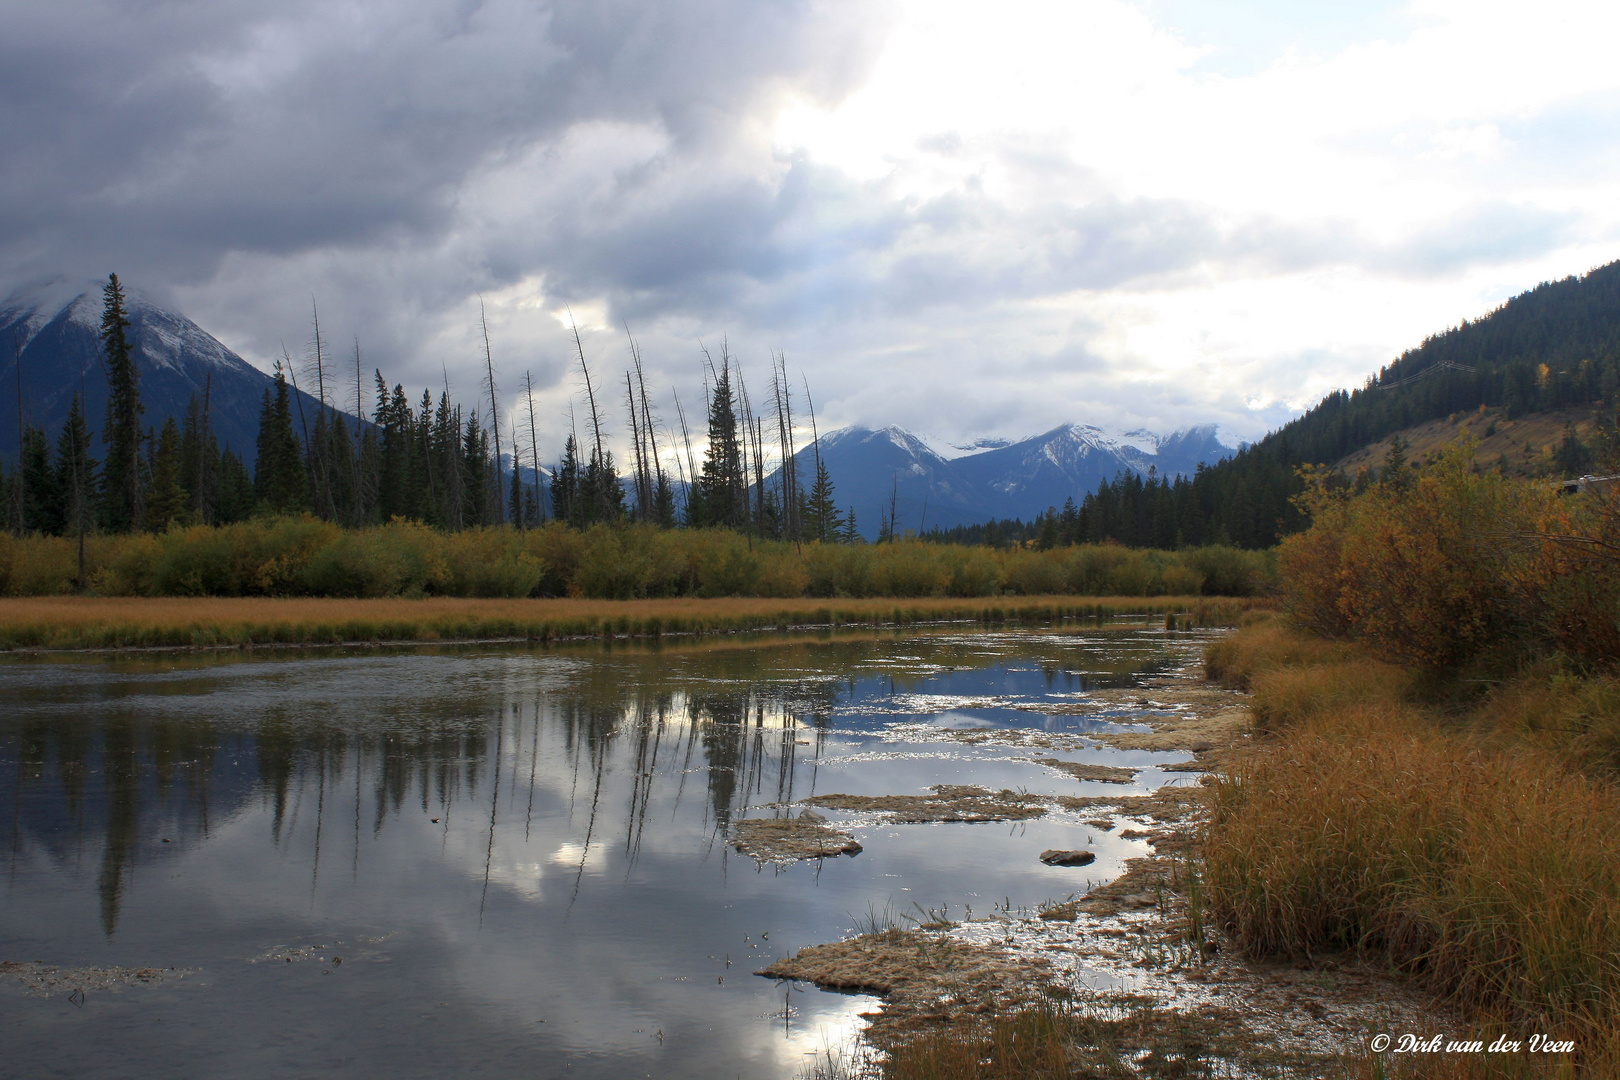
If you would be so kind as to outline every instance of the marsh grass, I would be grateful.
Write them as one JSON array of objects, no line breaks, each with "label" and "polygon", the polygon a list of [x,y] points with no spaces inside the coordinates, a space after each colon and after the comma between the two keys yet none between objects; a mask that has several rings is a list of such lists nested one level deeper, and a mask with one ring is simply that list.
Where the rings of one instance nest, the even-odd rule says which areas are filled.
[{"label": "marsh grass", "polygon": [[1256,601],[1215,598],[1105,598],[1039,597],[968,600],[948,598],[823,600],[814,598],[679,598],[620,601],[563,598],[526,600],[433,597],[417,599],[226,598],[47,598],[0,598],[0,648],[215,647],[284,644],[323,644],[511,639],[541,642],[578,638],[641,637],[815,627],[901,626],[948,621],[1047,623],[1179,610],[1202,626],[1229,624]]},{"label": "marsh grass", "polygon": [[[1258,725],[1272,736],[1215,782],[1212,817],[1204,850],[1204,881],[1211,913],[1250,954],[1308,959],[1346,951],[1412,976],[1467,1008],[1486,1011],[1519,1029],[1575,1039],[1584,1065],[1620,1062],[1614,1031],[1620,1018],[1620,790],[1572,767],[1570,759],[1607,760],[1614,717],[1619,692],[1610,680],[1559,680],[1534,669],[1461,709],[1424,704],[1428,689],[1411,673],[1330,644],[1302,641],[1278,619],[1243,630],[1214,663],[1222,672],[1242,672],[1253,687]],[[1436,1067],[1433,1076],[1515,1075],[1505,1061]],[[1523,1066],[1550,1076],[1563,1066],[1555,1062]]]}]

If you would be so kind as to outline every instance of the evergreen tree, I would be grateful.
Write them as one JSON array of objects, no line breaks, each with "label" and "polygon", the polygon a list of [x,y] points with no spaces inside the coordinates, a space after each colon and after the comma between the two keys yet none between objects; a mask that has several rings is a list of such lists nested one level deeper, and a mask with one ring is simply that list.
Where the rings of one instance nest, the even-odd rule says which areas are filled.
[{"label": "evergreen tree", "polygon": [[840,518],[834,499],[834,486],[825,463],[818,455],[816,462],[816,475],[802,514],[806,536],[813,540],[827,542],[837,539],[840,527]]},{"label": "evergreen tree", "polygon": [[432,464],[437,482],[437,505],[435,523],[446,529],[459,529],[462,523],[460,471],[459,460],[459,420],[445,393],[441,394],[434,416],[431,439],[432,447]]},{"label": "evergreen tree", "polygon": [[147,509],[147,524],[152,532],[164,532],[172,523],[188,519],[189,494],[180,484],[183,464],[181,432],[173,417],[168,417],[156,439],[156,445],[151,455],[151,485]]},{"label": "evergreen tree", "polygon": [[478,418],[475,413],[467,418],[463,435],[459,467],[462,496],[463,524],[469,527],[486,525],[490,516],[488,473],[488,437],[479,424]]},{"label": "evergreen tree", "polygon": [[91,438],[84,416],[82,399],[76,393],[71,401],[69,414],[57,441],[54,483],[55,490],[60,493],[60,532],[64,535],[81,535],[92,527],[94,496],[98,486],[97,470],[98,464],[90,455]]},{"label": "evergreen tree", "polygon": [[23,527],[25,531],[35,531],[52,535],[61,535],[66,518],[66,509],[63,495],[58,485],[56,472],[52,467],[49,441],[44,431],[30,425],[25,429],[18,473],[24,488]]},{"label": "evergreen tree", "polygon": [[747,480],[731,382],[729,366],[723,366],[716,382],[710,405],[708,435],[709,441],[701,471],[692,494],[690,518],[695,526],[721,526],[741,530],[749,524]]},{"label": "evergreen tree", "polygon": [[228,445],[220,454],[214,507],[217,523],[228,523],[246,520],[253,514],[257,499],[253,479],[243,461]]},{"label": "evergreen tree", "polygon": [[520,471],[515,462],[512,470],[508,504],[509,520],[521,530],[527,526],[527,516],[525,512],[525,488],[521,480]]},{"label": "evergreen tree", "polygon": [[1410,471],[1407,464],[1406,452],[1406,443],[1399,435],[1392,439],[1384,460],[1380,474],[1380,482],[1393,490],[1400,491],[1405,489],[1410,479]]},{"label": "evergreen tree", "polygon": [[137,366],[125,332],[131,325],[127,317],[124,293],[116,274],[110,274],[104,290],[104,309],[100,330],[105,355],[109,392],[103,438],[108,450],[102,506],[102,521],[112,531],[123,532],[142,528],[144,504],[140,457],[142,405],[139,398]]},{"label": "evergreen tree", "polygon": [[262,506],[271,513],[294,513],[307,509],[306,469],[292,422],[288,384],[283,369],[277,364],[273,395],[267,389],[262,402],[254,480],[255,493]]},{"label": "evergreen tree", "polygon": [[579,491],[581,482],[576,439],[571,433],[566,439],[563,459],[555,471],[551,487],[552,515],[555,519],[576,526],[583,524],[583,517],[580,513]]},{"label": "evergreen tree", "polygon": [[654,501],[654,519],[659,526],[666,529],[675,527],[676,521],[674,491],[667,474],[660,471],[656,478]]},{"label": "evergreen tree", "polygon": [[580,501],[586,513],[586,524],[597,522],[618,522],[625,515],[625,493],[619,478],[611,451],[593,451],[580,486]]},{"label": "evergreen tree", "polygon": [[855,510],[852,505],[845,513],[842,530],[835,536],[840,543],[852,544],[863,543],[864,539],[859,532],[857,527]]},{"label": "evergreen tree", "polygon": [[179,457],[179,486],[189,493],[189,516],[194,522],[212,524],[218,520],[216,491],[219,479],[219,450],[216,438],[210,429],[204,406],[194,394],[189,403],[181,431]]},{"label": "evergreen tree", "polygon": [[1554,454],[1554,462],[1565,479],[1577,478],[1590,473],[1593,463],[1592,455],[1578,437],[1572,428],[1566,428],[1563,440]]}]

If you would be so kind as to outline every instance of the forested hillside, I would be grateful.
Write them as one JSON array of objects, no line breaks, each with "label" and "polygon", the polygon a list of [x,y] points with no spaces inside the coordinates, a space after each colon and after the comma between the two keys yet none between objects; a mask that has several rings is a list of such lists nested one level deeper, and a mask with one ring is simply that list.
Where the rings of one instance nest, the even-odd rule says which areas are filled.
[{"label": "forested hillside", "polygon": [[[1302,488],[1296,471],[1301,464],[1333,464],[1361,447],[1418,424],[1487,406],[1510,418],[1579,406],[1613,407],[1620,382],[1620,261],[1576,277],[1545,283],[1510,300],[1486,316],[1431,337],[1378,372],[1361,389],[1331,393],[1307,413],[1230,458],[1175,482],[1124,474],[1090,494],[1063,524],[1060,534],[1077,542],[1111,539],[1133,546],[1229,543],[1248,548],[1267,547],[1305,523],[1290,501]],[[1592,447],[1599,465],[1603,464],[1603,447]]]}]

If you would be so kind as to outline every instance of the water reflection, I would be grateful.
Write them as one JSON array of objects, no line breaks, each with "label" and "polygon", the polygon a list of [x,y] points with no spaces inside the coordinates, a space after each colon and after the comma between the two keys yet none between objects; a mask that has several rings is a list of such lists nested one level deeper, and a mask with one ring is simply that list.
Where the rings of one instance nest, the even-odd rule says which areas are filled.
[{"label": "water reflection", "polygon": [[[853,1023],[860,1005],[837,995],[779,989],[747,974],[779,954],[840,935],[870,905],[990,906],[989,896],[1030,904],[1076,889],[1076,878],[1039,865],[1029,852],[1075,842],[1075,822],[1053,818],[1015,826],[865,827],[876,835],[861,857],[784,869],[759,867],[726,848],[729,822],[825,790],[913,791],[931,782],[976,782],[1078,792],[1083,787],[1012,753],[893,736],[898,721],[1079,730],[1098,722],[1084,695],[1185,659],[1195,640],[1127,627],[1074,633],[945,634],[706,642],[676,648],[423,650],[391,653],[7,662],[0,665],[0,759],[12,814],[0,959],[196,967],[188,988],[94,996],[66,1038],[58,1001],[17,999],[20,1063],[106,1073],[107,1052],[182,1075],[285,1075],[286,1068],[335,1075],[550,1072],[578,1075],[790,1075],[795,1058]],[[247,960],[300,941],[350,953],[342,967],[248,965]],[[164,1016],[186,1022],[191,1055],[179,1063],[149,1026]],[[1100,835],[1098,877],[1137,849]],[[425,1026],[401,1041],[401,1017]]]}]

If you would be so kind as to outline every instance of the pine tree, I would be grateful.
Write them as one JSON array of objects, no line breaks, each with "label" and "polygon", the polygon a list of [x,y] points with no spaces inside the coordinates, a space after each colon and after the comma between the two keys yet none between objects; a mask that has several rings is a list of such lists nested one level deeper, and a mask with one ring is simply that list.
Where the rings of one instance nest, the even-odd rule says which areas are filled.
[{"label": "pine tree", "polygon": [[580,484],[580,471],[576,439],[571,433],[566,439],[563,460],[555,471],[551,487],[552,515],[555,519],[577,526],[582,524],[579,492]]},{"label": "pine tree", "polygon": [[729,366],[723,366],[716,382],[710,405],[709,424],[709,443],[692,498],[692,524],[700,526],[720,526],[743,530],[748,525],[747,480],[733,396]]},{"label": "pine tree", "polygon": [[586,524],[598,522],[619,522],[625,515],[625,492],[619,478],[611,451],[593,451],[580,486],[580,502],[586,510]]},{"label": "pine tree", "polygon": [[171,524],[188,518],[189,493],[181,486],[180,479],[182,468],[182,439],[179,427],[172,417],[168,417],[156,439],[156,445],[151,455],[151,485],[147,510],[147,523],[152,532],[164,532]]},{"label": "pine tree", "polygon": [[103,438],[108,450],[102,506],[102,520],[110,530],[120,532],[136,530],[143,526],[144,503],[140,464],[141,420],[143,409],[139,398],[137,366],[125,331],[132,325],[127,317],[124,293],[116,274],[110,274],[104,290],[104,309],[100,332],[105,353],[109,392]]},{"label": "pine tree", "polygon": [[460,467],[463,513],[463,525],[471,527],[485,525],[489,517],[488,448],[488,436],[481,428],[476,413],[467,418],[462,440]]},{"label": "pine tree", "polygon": [[864,539],[859,532],[857,527],[855,510],[852,505],[845,513],[842,529],[835,537],[840,543],[852,544],[863,543]]},{"label": "pine tree", "polygon": [[66,509],[62,493],[57,482],[57,474],[52,467],[49,441],[45,431],[30,425],[25,429],[21,456],[18,470],[24,487],[25,497],[23,515],[23,529],[57,536],[61,533],[66,519]]},{"label": "pine tree", "polygon": [[284,371],[278,363],[275,376],[274,397],[267,389],[262,402],[254,482],[256,496],[267,511],[274,513],[293,513],[307,509],[307,493],[306,472],[298,440],[293,428],[288,385]]},{"label": "pine tree", "polygon": [[84,415],[82,398],[76,393],[71,401],[69,414],[57,441],[54,469],[54,490],[59,493],[60,519],[59,531],[65,535],[74,535],[90,529],[94,496],[98,486],[97,470],[98,464],[90,455],[91,438]]},{"label": "pine tree", "polygon": [[841,523],[834,497],[834,486],[824,460],[817,456],[816,475],[803,510],[804,527],[807,538],[824,542],[829,542],[838,539]]},{"label": "pine tree", "polygon": [[190,400],[181,432],[179,485],[190,494],[189,515],[194,522],[212,524],[218,520],[216,491],[219,479],[219,450],[216,438],[209,427],[206,408],[194,394]]},{"label": "pine tree", "polygon": [[256,497],[253,479],[243,461],[228,445],[220,455],[215,500],[216,522],[228,523],[246,520],[255,511]]}]

